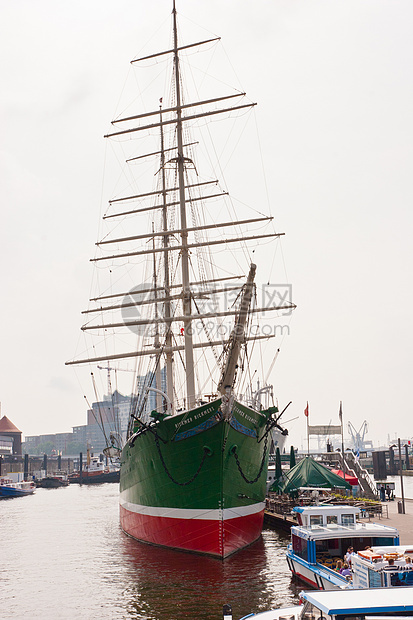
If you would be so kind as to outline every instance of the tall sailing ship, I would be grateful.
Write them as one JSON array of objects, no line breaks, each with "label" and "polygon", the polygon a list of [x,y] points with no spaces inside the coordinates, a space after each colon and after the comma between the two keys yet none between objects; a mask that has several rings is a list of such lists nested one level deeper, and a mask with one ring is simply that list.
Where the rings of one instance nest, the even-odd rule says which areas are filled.
[{"label": "tall sailing ship", "polygon": [[[219,39],[214,39],[183,45],[178,41],[177,15],[174,1],[172,15],[173,43],[170,49],[131,61],[132,65],[171,57],[171,99],[166,107],[162,102],[152,111],[128,115],[114,120],[115,129],[105,137],[124,141],[141,134],[155,136],[159,148],[128,158],[128,164],[155,159],[156,187],[113,198],[103,219],[125,229],[124,236],[110,233],[97,242],[98,253],[93,260],[96,266],[107,265],[112,277],[117,265],[126,266],[133,288],[92,297],[83,331],[97,336],[106,351],[90,355],[67,363],[95,365],[106,361],[108,370],[133,361],[136,375],[150,377],[144,386],[135,384],[131,402],[129,426],[121,454],[120,497],[120,520],[122,529],[135,539],[157,545],[224,558],[254,542],[261,535],[270,445],[282,448],[288,431],[282,427],[271,384],[259,385],[249,366],[254,352],[261,355],[260,345],[271,337],[257,331],[257,319],[264,311],[266,323],[293,308],[292,302],[282,300],[263,307],[257,302],[256,265],[250,260],[249,247],[265,242],[272,244],[281,235],[274,230],[271,216],[222,219],[222,207],[207,211],[208,201],[227,198],[227,192],[208,189],[219,181],[201,176],[195,161],[196,144],[189,132],[219,113],[231,117],[256,105],[245,101],[245,92],[194,101],[184,100],[181,67],[184,53]],[[109,350],[111,334],[118,332],[132,334],[134,345],[129,351]],[[234,247],[244,250],[247,257],[245,275],[233,271],[240,265],[239,253],[231,265]],[[221,298],[231,292],[233,304],[222,307]],[[155,401],[155,407],[148,411],[149,398]],[[267,244],[272,257],[274,249]]]}]

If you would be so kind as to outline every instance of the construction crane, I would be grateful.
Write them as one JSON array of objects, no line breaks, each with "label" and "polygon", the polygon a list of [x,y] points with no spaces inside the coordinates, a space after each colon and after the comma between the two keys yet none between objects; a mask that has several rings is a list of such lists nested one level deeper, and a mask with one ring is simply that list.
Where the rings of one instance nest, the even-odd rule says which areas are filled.
[{"label": "construction crane", "polygon": [[372,447],[372,442],[368,440],[365,440],[366,433],[368,432],[368,425],[366,420],[364,420],[358,432],[351,422],[348,422],[348,430],[352,438],[353,445],[353,449],[356,453],[367,449],[368,447]]},{"label": "construction crane", "polygon": [[103,370],[107,370],[108,372],[108,373],[113,370],[115,371],[124,372],[137,372],[133,369],[129,369],[115,368],[110,367],[109,365],[104,367],[98,365],[97,368]]}]

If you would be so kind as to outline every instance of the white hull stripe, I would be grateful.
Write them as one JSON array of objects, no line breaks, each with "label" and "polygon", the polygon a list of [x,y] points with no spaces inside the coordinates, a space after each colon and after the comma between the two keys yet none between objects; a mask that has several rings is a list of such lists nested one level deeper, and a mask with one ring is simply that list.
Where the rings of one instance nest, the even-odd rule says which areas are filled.
[{"label": "white hull stripe", "polygon": [[166,507],[155,507],[140,505],[125,501],[120,498],[120,504],[125,510],[147,516],[175,518],[181,519],[216,520],[223,520],[225,521],[236,518],[243,517],[258,513],[264,510],[265,504],[262,502],[248,506],[244,506],[221,510],[195,509],[185,509]]}]

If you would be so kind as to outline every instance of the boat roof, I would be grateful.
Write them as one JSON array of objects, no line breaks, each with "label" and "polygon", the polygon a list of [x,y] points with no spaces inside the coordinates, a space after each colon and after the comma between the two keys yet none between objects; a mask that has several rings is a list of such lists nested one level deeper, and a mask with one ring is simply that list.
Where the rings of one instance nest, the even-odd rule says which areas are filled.
[{"label": "boat roof", "polygon": [[380,536],[393,538],[398,537],[398,530],[392,527],[375,523],[355,523],[357,524],[344,525],[332,524],[324,525],[302,526],[294,526],[290,529],[292,534],[308,540],[313,539],[355,538],[371,536],[375,537]]},{"label": "boat roof", "polygon": [[309,602],[322,611],[329,615],[360,614],[376,614],[385,612],[390,613],[410,611],[413,612],[413,587],[397,588],[397,596],[395,596],[394,588],[375,588],[373,597],[370,589],[318,591],[301,592],[300,597]]},{"label": "boat roof", "polygon": [[377,546],[378,545],[371,547],[373,552],[381,555],[391,553],[409,554],[413,554],[413,544],[408,545],[395,545],[385,546],[381,545]]},{"label": "boat roof", "polygon": [[355,506],[345,505],[337,505],[331,504],[333,505],[301,506],[297,506],[292,509],[293,512],[299,513],[304,515],[311,514],[353,514],[355,515],[360,513],[360,508]]}]

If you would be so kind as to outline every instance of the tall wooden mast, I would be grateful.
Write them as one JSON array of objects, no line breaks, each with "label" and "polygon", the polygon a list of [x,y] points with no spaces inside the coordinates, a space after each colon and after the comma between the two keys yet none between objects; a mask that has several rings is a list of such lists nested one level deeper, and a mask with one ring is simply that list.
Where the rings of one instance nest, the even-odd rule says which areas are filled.
[{"label": "tall wooden mast", "polygon": [[[187,228],[185,190],[184,167],[184,158],[182,132],[182,120],[180,78],[179,63],[177,26],[175,0],[174,0],[173,9],[174,51],[175,84],[176,98],[176,115],[177,121],[176,125],[177,135],[177,157],[180,213],[181,235],[182,246],[181,253],[183,312],[184,317],[190,317],[192,313],[191,308],[191,301],[189,267],[188,233]],[[186,390],[187,398],[186,407],[189,408],[193,407],[195,403],[195,385],[193,344],[191,318],[184,318],[185,369],[186,377]]]},{"label": "tall wooden mast", "polygon": [[[104,214],[104,219],[143,215],[160,209],[162,223],[157,231],[146,232],[139,229],[123,237],[106,236],[96,244],[103,250],[110,244],[140,242],[136,247],[122,246],[122,250],[103,252],[91,261],[131,261],[152,254],[155,287],[144,288],[149,297],[135,300],[134,292],[117,292],[92,298],[94,306],[83,312],[89,316],[81,331],[128,329],[149,324],[155,328],[155,340],[153,349],[142,346],[122,352],[98,351],[95,355],[66,362],[71,365],[145,357],[155,357],[157,361],[155,391],[167,401],[168,410],[175,414],[176,399],[184,396],[186,409],[192,409],[196,404],[194,364],[195,351],[223,345],[225,357],[217,390],[222,394],[234,386],[241,349],[244,342],[276,336],[245,335],[248,314],[290,309],[296,307],[291,303],[276,304],[262,308],[250,308],[254,285],[255,265],[251,265],[249,276],[243,290],[239,308],[210,312],[195,307],[195,298],[227,292],[229,288],[204,287],[239,277],[235,276],[208,279],[196,277],[190,278],[190,255],[196,248],[209,247],[279,237],[282,233],[251,234],[248,229],[237,236],[225,235],[223,229],[263,222],[273,218],[261,217],[227,221],[196,222],[188,228],[186,202],[195,208],[196,202],[226,196],[225,190],[206,194],[202,189],[219,182],[214,180],[197,181],[187,178],[186,170],[193,162],[184,155],[185,149],[196,142],[184,143],[184,123],[197,119],[252,108],[256,103],[243,103],[209,107],[214,104],[245,96],[243,92],[184,103],[181,91],[180,51],[220,40],[216,38],[178,46],[177,15],[173,0],[173,44],[170,49],[134,59],[134,63],[172,54],[174,65],[172,107],[160,108],[115,119],[112,123],[126,127],[107,134],[106,138],[130,136],[136,132],[151,132],[160,128],[161,150],[140,155],[126,160],[131,161],[160,154],[161,183],[156,191],[147,191],[114,197],[108,204],[116,209]],[[236,324],[228,339],[211,340],[208,334],[205,341],[193,341],[193,326],[195,322],[235,315]],[[155,304],[154,313],[131,320],[117,314],[107,316],[109,312],[148,305]],[[175,372],[174,353],[184,365],[185,379],[182,384],[185,395],[181,394],[181,384],[174,387]],[[167,162],[176,165],[176,178],[167,187],[166,161],[165,154],[174,150],[176,154]],[[173,147],[164,149],[164,126],[174,127],[176,141]],[[161,386],[160,361],[164,355],[166,363],[166,391],[157,392]],[[219,238],[200,239],[192,233],[210,230],[221,231]],[[156,277],[156,256],[160,256],[163,263],[163,287]],[[170,222],[169,213],[174,213],[176,206],[180,222]],[[175,339],[172,330],[173,324],[179,326],[182,335]],[[193,188],[199,189],[199,195],[190,197]],[[175,305],[178,299],[182,301],[182,312]],[[163,326],[164,342],[160,337],[159,325]],[[145,243],[152,238],[152,248]],[[180,261],[181,274],[176,276]],[[202,284],[202,292],[196,289]],[[157,293],[163,288],[163,296]],[[131,202],[131,207],[122,206]],[[157,403],[159,410],[160,400],[158,396]],[[161,303],[164,311],[160,314]],[[201,111],[195,112],[200,105]]]},{"label": "tall wooden mast", "polygon": [[253,292],[254,286],[254,281],[256,270],[256,264],[251,264],[248,276],[243,292],[238,315],[236,320],[235,325],[230,337],[228,350],[225,364],[218,387],[218,391],[222,394],[226,393],[227,388],[232,389],[235,378],[241,346],[245,341],[245,328]]},{"label": "tall wooden mast", "polygon": [[[165,325],[166,333],[165,337],[166,359],[166,390],[168,397],[173,409],[171,413],[174,413],[174,395],[173,372],[172,334],[170,322],[166,321]],[[161,152],[160,156],[163,200],[162,207],[162,222],[163,232],[168,231],[167,208],[167,195],[166,186],[165,163],[165,159],[164,138],[162,122],[162,104],[160,107],[160,124],[161,146]],[[164,264],[164,292],[165,296],[164,309],[164,314],[166,319],[171,319],[171,312],[169,262],[169,253],[165,251],[163,258]],[[169,247],[169,234],[163,234],[163,246],[165,250]]]}]

